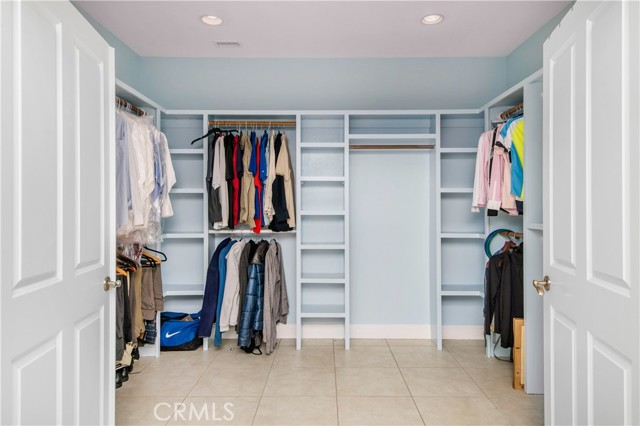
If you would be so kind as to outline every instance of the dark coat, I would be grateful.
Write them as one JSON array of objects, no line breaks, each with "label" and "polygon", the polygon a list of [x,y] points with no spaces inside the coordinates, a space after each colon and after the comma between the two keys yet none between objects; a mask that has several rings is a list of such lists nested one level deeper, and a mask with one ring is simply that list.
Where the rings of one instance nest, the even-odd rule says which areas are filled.
[{"label": "dark coat", "polygon": [[210,337],[212,331],[213,325],[216,320],[216,311],[218,303],[218,295],[220,282],[219,269],[219,260],[220,252],[231,242],[231,238],[226,238],[217,247],[213,255],[208,268],[200,322],[198,333],[198,337]]},{"label": "dark coat", "polygon": [[264,286],[264,268],[266,253],[269,247],[269,243],[265,241],[261,241],[258,245],[249,265],[249,278],[243,305],[241,318],[238,331],[238,346],[243,347],[249,347],[254,332],[263,330]]}]

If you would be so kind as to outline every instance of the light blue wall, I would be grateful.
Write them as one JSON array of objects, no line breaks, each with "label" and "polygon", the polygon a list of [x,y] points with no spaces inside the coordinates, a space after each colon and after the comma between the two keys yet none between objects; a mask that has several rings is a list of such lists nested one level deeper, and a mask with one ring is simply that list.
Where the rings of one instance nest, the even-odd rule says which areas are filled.
[{"label": "light blue wall", "polygon": [[140,69],[140,91],[169,109],[418,109],[441,108],[473,108],[479,106],[506,88],[505,58],[356,59],[274,59],[154,58],[142,57]]},{"label": "light blue wall", "polygon": [[81,9],[76,7],[85,18],[115,50],[115,66],[116,78],[133,87],[139,90],[140,63],[141,57],[89,15]]},{"label": "light blue wall", "polygon": [[506,83],[507,87],[511,87],[533,73],[542,68],[543,64],[543,45],[545,41],[568,11],[570,9],[570,5],[549,21],[528,39],[521,44],[510,54],[506,58],[506,73],[507,79]]}]

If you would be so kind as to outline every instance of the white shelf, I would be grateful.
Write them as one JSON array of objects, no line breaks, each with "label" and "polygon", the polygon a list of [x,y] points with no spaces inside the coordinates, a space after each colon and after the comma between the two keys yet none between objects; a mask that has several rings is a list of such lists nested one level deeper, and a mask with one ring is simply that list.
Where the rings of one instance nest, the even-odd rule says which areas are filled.
[{"label": "white shelf", "polygon": [[543,229],[543,223],[531,223],[527,224],[526,228],[530,230],[535,230],[542,231]]},{"label": "white shelf", "polygon": [[466,297],[470,296],[477,297],[484,297],[484,286],[481,284],[473,285],[442,285],[441,292],[441,296],[453,296]]},{"label": "white shelf", "polygon": [[345,177],[337,177],[330,176],[326,177],[322,176],[303,176],[305,177],[300,177],[300,181],[303,182],[345,182]]},{"label": "white shelf", "polygon": [[345,246],[344,243],[301,243],[300,246],[300,250],[344,250]]},{"label": "white shelf", "polygon": [[204,286],[201,284],[164,284],[163,287],[163,294],[165,297],[180,296],[204,296]]},{"label": "white shelf", "polygon": [[441,238],[444,239],[483,239],[485,238],[485,234],[481,233],[441,233]]},{"label": "white shelf", "polygon": [[204,194],[204,189],[192,188],[175,188],[170,191],[170,194]]},{"label": "white shelf", "polygon": [[335,210],[319,211],[315,211],[309,210],[311,211],[301,211],[300,214],[302,216],[344,216],[346,211],[342,210],[343,211]]},{"label": "white shelf", "polygon": [[308,273],[302,275],[301,280],[302,283],[313,284],[343,284],[346,282],[345,278],[344,273]]},{"label": "white shelf", "polygon": [[299,144],[301,149],[310,148],[329,148],[333,149],[338,148],[343,148],[347,145],[343,142],[304,142]]},{"label": "white shelf", "polygon": [[344,250],[345,248],[345,244],[338,244],[316,243],[307,243],[305,244],[301,244],[300,247],[301,250]]},{"label": "white shelf", "polygon": [[169,234],[164,234],[162,235],[163,239],[203,239],[205,238],[205,234],[199,233],[167,233]]},{"label": "white shelf", "polygon": [[349,139],[354,140],[391,140],[389,139],[398,140],[405,140],[428,139],[436,139],[436,134],[426,133],[424,134],[349,134]]},{"label": "white shelf", "polygon": [[219,230],[209,230],[208,233],[214,235],[214,234],[241,235],[246,235],[255,236],[266,235],[291,234],[295,234],[296,230],[285,231],[281,232],[275,232],[269,229],[264,229],[259,233],[254,233],[252,229],[223,229]]},{"label": "white shelf", "polygon": [[452,154],[465,154],[470,153],[474,154],[477,153],[477,148],[441,148],[440,151],[441,153]]},{"label": "white shelf", "polygon": [[196,155],[194,154],[200,155],[204,154],[204,149],[190,149],[186,148],[188,149],[170,149],[169,152],[172,155]]},{"label": "white shelf", "polygon": [[301,312],[298,314],[303,318],[346,318],[345,305],[301,305]]},{"label": "white shelf", "polygon": [[440,188],[440,193],[473,193],[473,188]]}]

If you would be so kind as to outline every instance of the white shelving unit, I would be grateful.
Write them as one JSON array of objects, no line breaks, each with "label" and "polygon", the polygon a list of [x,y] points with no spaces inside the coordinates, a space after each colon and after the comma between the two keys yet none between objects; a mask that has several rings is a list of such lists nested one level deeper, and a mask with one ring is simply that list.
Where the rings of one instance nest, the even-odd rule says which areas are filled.
[{"label": "white shelving unit", "polygon": [[[116,80],[116,96],[140,108],[153,117],[153,122],[156,127],[161,128],[161,116],[164,110],[161,106],[131,87],[119,80]],[[160,353],[160,346],[159,341],[160,337],[160,313],[157,313],[156,317],[156,321],[158,332],[158,336],[154,345],[146,343],[147,344],[139,347],[139,352],[141,356],[150,356],[159,357]]]},{"label": "white shelving unit", "polygon": [[297,234],[296,285],[296,348],[301,349],[303,333],[303,319],[321,320],[340,319],[344,321],[345,350],[350,348],[349,269],[349,192],[348,117],[342,114],[321,113],[297,114],[298,139],[296,172],[297,220],[299,230]]},{"label": "white shelving unit", "polygon": [[435,287],[436,309],[436,319],[435,342],[438,350],[442,350],[443,326],[447,315],[454,317],[460,309],[467,309],[468,304],[460,305],[454,301],[461,298],[472,298],[471,306],[478,314],[480,322],[482,318],[482,309],[478,304],[483,302],[484,288],[483,282],[484,272],[482,243],[485,237],[487,225],[484,219],[471,213],[473,187],[478,138],[484,129],[484,116],[481,110],[462,110],[449,112],[444,111],[437,115],[437,138],[435,162],[435,181],[436,239],[435,243],[436,259],[436,283]]}]

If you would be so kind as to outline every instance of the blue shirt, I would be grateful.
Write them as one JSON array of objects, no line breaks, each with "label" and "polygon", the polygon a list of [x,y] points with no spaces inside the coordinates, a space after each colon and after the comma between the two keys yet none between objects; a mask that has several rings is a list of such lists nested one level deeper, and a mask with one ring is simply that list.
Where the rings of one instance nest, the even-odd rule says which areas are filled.
[{"label": "blue shirt", "polygon": [[216,312],[216,319],[214,337],[214,347],[221,347],[222,340],[219,322],[220,314],[222,307],[226,277],[227,267],[227,261],[226,257],[231,248],[237,241],[232,241],[221,250],[219,256],[219,263],[218,265],[220,285],[219,284]]}]

